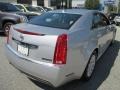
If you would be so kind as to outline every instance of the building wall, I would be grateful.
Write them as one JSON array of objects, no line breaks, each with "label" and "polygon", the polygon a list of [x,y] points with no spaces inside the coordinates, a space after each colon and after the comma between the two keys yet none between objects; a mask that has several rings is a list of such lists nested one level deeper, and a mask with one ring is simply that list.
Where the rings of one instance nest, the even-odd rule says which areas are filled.
[{"label": "building wall", "polygon": [[51,6],[50,0],[44,0],[44,6],[49,7]]},{"label": "building wall", "polygon": [[32,0],[17,0],[17,3],[26,4],[32,4]]},{"label": "building wall", "polygon": [[[72,0],[43,0],[40,1],[38,0],[39,2],[43,3],[43,1],[44,1],[44,5],[44,6],[49,7],[58,8],[58,9],[62,7],[66,8],[71,7],[71,4]],[[38,5],[39,5],[39,4],[38,3]]]},{"label": "building wall", "polygon": [[72,7],[84,7],[85,1],[86,0],[72,0]]},{"label": "building wall", "polygon": [[32,0],[32,5],[38,6],[37,5],[37,0]]},{"label": "building wall", "polygon": [[[37,5],[44,6],[44,0],[37,0]],[[47,1],[48,0],[46,0],[46,1]]]}]

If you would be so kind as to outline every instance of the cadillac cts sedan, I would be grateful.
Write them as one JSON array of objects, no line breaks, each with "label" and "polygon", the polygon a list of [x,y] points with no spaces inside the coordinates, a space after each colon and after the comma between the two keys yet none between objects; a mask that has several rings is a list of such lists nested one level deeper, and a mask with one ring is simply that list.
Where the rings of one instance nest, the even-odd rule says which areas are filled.
[{"label": "cadillac cts sedan", "polygon": [[8,38],[7,39],[6,47],[6,51],[9,62],[19,70],[23,72],[32,78],[40,81],[47,84],[57,87],[75,79],[79,79],[82,77],[86,80],[90,79],[93,73],[95,68],[96,62],[98,60],[108,47],[109,45],[113,43],[116,35],[116,29],[113,24],[111,24],[104,14],[98,11],[93,10],[77,9],[68,9],[66,10],[56,10],[44,13],[40,16],[37,17],[33,19],[29,22],[28,23],[18,24],[11,27]]}]

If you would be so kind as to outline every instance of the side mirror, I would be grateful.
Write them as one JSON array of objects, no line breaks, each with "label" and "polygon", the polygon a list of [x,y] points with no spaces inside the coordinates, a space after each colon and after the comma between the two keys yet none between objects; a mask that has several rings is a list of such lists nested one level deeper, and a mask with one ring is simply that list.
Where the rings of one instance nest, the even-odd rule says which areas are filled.
[{"label": "side mirror", "polygon": [[110,21],[110,24],[115,24],[115,21],[111,20],[113,21]]}]

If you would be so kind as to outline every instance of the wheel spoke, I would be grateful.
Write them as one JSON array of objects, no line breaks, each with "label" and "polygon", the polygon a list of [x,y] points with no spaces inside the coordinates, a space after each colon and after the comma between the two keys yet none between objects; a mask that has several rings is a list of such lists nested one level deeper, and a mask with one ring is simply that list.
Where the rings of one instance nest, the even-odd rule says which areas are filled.
[{"label": "wheel spoke", "polygon": [[94,54],[91,58],[90,62],[89,62],[87,71],[87,75],[89,78],[92,74],[95,66],[95,56]]}]

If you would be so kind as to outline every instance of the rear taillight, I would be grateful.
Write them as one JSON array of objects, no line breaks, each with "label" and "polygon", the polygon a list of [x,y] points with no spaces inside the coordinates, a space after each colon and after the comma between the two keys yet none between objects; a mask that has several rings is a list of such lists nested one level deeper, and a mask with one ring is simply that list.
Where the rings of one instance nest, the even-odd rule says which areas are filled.
[{"label": "rear taillight", "polygon": [[58,37],[55,49],[54,56],[53,64],[66,64],[67,54],[67,38],[68,38],[66,34],[63,34],[59,36]]},{"label": "rear taillight", "polygon": [[35,33],[35,32],[26,31],[19,29],[15,29],[15,28],[13,29],[21,33],[30,35],[43,36],[46,34]]}]

